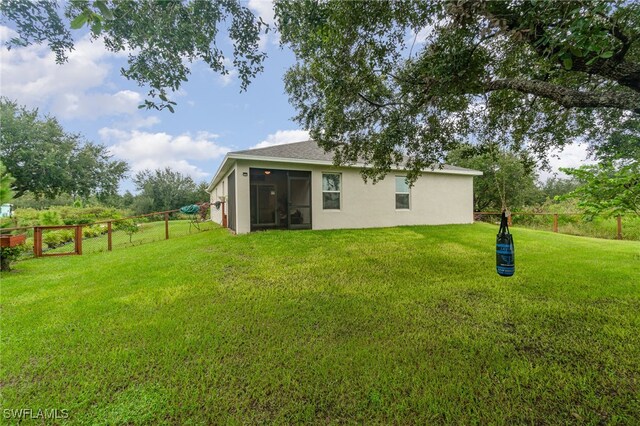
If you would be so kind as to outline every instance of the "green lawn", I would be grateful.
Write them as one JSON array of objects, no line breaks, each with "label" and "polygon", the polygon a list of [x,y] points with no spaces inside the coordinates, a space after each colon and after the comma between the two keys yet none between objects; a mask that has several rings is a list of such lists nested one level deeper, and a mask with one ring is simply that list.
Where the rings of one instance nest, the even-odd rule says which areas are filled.
[{"label": "green lawn", "polygon": [[2,356],[0,379],[3,409],[67,409],[71,424],[194,424],[267,422],[465,424],[640,424],[640,242],[589,239],[524,229],[515,230],[517,272],[513,278],[499,278],[495,272],[495,225],[472,225],[333,231],[266,232],[234,237],[221,229],[116,251],[76,257],[36,259],[19,263],[15,272],[1,276]]}]

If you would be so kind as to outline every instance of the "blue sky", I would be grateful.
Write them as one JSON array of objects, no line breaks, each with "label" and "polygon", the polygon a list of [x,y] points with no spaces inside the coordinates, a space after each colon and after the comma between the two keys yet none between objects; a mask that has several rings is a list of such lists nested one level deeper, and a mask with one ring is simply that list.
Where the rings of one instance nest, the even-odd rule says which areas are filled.
[{"label": "blue sky", "polygon": [[[0,94],[30,108],[38,108],[42,113],[54,115],[68,132],[81,132],[90,141],[107,145],[114,157],[127,161],[134,172],[141,170],[169,166],[200,181],[210,180],[227,151],[305,140],[309,134],[292,121],[295,112],[288,102],[283,83],[284,72],[296,61],[289,49],[279,47],[277,34],[271,33],[262,40],[268,56],[264,64],[264,71],[255,78],[246,92],[240,92],[240,85],[235,75],[221,76],[212,72],[201,63],[193,64],[189,80],[173,99],[179,103],[175,113],[141,110],[136,107],[144,101],[148,89],[120,77],[119,69],[126,59],[126,54],[114,54],[106,51],[99,41],[91,42],[86,35],[78,34],[75,48],[65,65],[57,65],[52,54],[45,45],[10,49],[0,48]],[[584,159],[586,150],[578,145],[566,148],[561,160],[552,160],[552,166],[578,166]],[[250,0],[248,5],[267,22],[273,22],[270,1]],[[14,30],[0,25],[0,39],[7,40]],[[128,179],[122,185],[122,190],[134,188]]]}]

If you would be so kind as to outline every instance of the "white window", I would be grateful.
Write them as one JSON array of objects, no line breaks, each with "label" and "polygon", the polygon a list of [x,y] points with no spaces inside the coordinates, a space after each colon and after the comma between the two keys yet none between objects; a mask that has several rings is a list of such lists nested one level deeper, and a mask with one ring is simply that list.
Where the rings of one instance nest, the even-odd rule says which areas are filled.
[{"label": "white window", "polygon": [[340,210],[341,190],[341,173],[322,173],[322,187],[323,205],[323,209],[328,210]]},{"label": "white window", "polygon": [[396,189],[395,198],[395,205],[397,210],[406,210],[410,209],[410,188],[405,176],[395,176],[395,185]]}]

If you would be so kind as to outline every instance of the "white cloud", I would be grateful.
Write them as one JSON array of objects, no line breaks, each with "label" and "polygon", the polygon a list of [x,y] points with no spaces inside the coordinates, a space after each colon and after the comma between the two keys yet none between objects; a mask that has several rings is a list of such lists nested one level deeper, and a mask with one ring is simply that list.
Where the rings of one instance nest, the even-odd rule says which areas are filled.
[{"label": "white cloud", "polygon": [[274,8],[274,4],[272,0],[249,0],[248,7],[254,11],[257,15],[261,17],[264,22],[271,25],[275,22]]},{"label": "white cloud", "polygon": [[146,128],[150,128],[161,122],[160,118],[155,116],[151,116],[144,118],[138,116],[129,121],[124,123],[124,128],[135,129]]},{"label": "white cloud", "polygon": [[237,70],[233,68],[233,62],[227,58],[224,58],[223,62],[224,66],[228,69],[228,73],[223,75],[224,74],[218,74],[217,78],[219,83],[224,87],[225,87],[232,83],[236,79],[238,72]]},{"label": "white cloud", "polygon": [[[279,43],[279,36],[275,30],[275,26],[274,5],[273,0],[249,0],[248,5],[249,8],[266,23],[270,26],[270,34],[262,34],[259,43],[259,47],[261,50],[265,50],[269,41],[275,44]],[[269,35],[276,35],[273,38]]]},{"label": "white cloud", "polygon": [[559,168],[576,168],[588,164],[595,164],[594,160],[588,158],[587,144],[581,144],[575,143],[565,146],[563,150],[554,149],[549,155],[549,164],[551,168],[551,172],[542,170],[540,172],[540,180],[545,181],[554,176],[561,178],[567,178],[567,175],[559,171]]},{"label": "white cloud", "polygon": [[143,97],[137,92],[127,90],[123,90],[112,94],[98,93],[83,93],[77,94],[69,93],[58,96],[52,100],[51,109],[55,115],[61,118],[72,119],[90,119],[100,116],[106,116],[135,113],[138,105],[142,103]]},{"label": "white cloud", "polygon": [[[4,44],[7,41],[12,38],[18,36],[17,32],[10,28],[5,26],[0,25],[0,43]],[[5,48],[4,45],[3,48]]]},{"label": "white cloud", "polygon": [[226,154],[230,149],[215,142],[219,135],[207,132],[199,132],[194,135],[187,133],[176,136],[161,132],[154,133],[135,130],[128,131],[112,128],[102,128],[98,132],[103,141],[110,144],[109,150],[112,155],[129,163],[134,173],[146,169],[154,169],[168,167],[193,177],[196,181],[211,175],[189,161],[204,161],[218,159]]},{"label": "white cloud", "polygon": [[[7,50],[4,46],[0,47],[0,61],[3,67],[0,71],[1,91],[3,95],[29,107],[46,107],[53,114],[61,118],[72,119],[137,113],[137,105],[142,102],[142,94],[131,90],[104,89],[109,88],[108,79],[113,67],[113,60],[126,56],[124,52],[119,53],[107,52],[101,39],[93,41],[85,37],[75,43],[75,49],[68,53],[68,62],[62,65],[56,64],[54,55],[46,45],[32,45],[25,47],[17,47]],[[0,37],[4,40],[15,35],[15,31],[0,25]]]},{"label": "white cloud", "polygon": [[266,139],[251,148],[260,148],[277,145],[310,140],[309,132],[305,130],[279,130],[274,133],[267,136]]},{"label": "white cloud", "polygon": [[411,38],[414,39],[416,44],[422,44],[426,42],[428,37],[430,36],[434,29],[434,27],[432,26],[428,26],[421,29],[416,33],[415,31],[411,31]]},{"label": "white cloud", "polygon": [[[410,30],[408,36],[408,42],[410,47],[414,42],[416,46],[417,45],[425,44],[437,29],[444,26],[449,22],[449,18],[444,18],[432,23],[429,23],[420,29],[416,33],[415,29]],[[415,48],[414,51],[415,54]]]}]

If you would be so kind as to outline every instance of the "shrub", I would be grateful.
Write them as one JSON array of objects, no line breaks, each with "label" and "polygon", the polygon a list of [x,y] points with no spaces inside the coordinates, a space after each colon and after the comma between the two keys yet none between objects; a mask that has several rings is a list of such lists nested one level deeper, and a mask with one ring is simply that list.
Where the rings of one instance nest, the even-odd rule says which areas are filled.
[{"label": "shrub", "polygon": [[128,211],[107,207],[96,206],[90,207],[55,206],[45,210],[38,210],[30,208],[23,208],[15,210],[14,217],[17,221],[18,226],[54,225],[63,224],[71,225],[78,224],[91,224],[97,221],[122,218],[131,215]]},{"label": "shrub", "polygon": [[115,230],[120,230],[126,233],[129,237],[129,242],[132,243],[132,235],[140,230],[138,226],[131,218],[127,220],[123,220],[114,222],[114,226]]},{"label": "shrub", "polygon": [[50,231],[43,233],[42,239],[44,244],[46,244],[48,248],[52,249],[69,242],[73,241],[74,237],[74,232],[71,230],[59,230],[57,231]]},{"label": "shrub", "polygon": [[64,223],[67,225],[86,225],[91,224],[96,220],[93,218],[88,217],[84,216],[86,217],[74,218],[76,217],[64,219]]},{"label": "shrub", "polygon": [[57,247],[62,244],[62,239],[58,231],[50,231],[43,234],[42,239],[43,243],[49,248],[52,249]]},{"label": "shrub", "polygon": [[29,250],[25,243],[17,246],[11,247],[4,247],[0,248],[0,270],[7,272],[11,270],[11,263],[17,260],[22,252]]},{"label": "shrub", "polygon": [[73,230],[60,230],[59,232],[63,243],[65,243],[73,241],[75,234]]},{"label": "shrub", "polygon": [[40,213],[39,217],[41,225],[59,225],[64,224],[58,212],[54,210],[47,210],[49,211],[44,211]]},{"label": "shrub", "polygon": [[87,226],[83,227],[83,236],[86,238],[92,238],[97,237],[108,231],[107,230],[105,226],[104,228],[102,225],[94,225],[90,226]]}]

